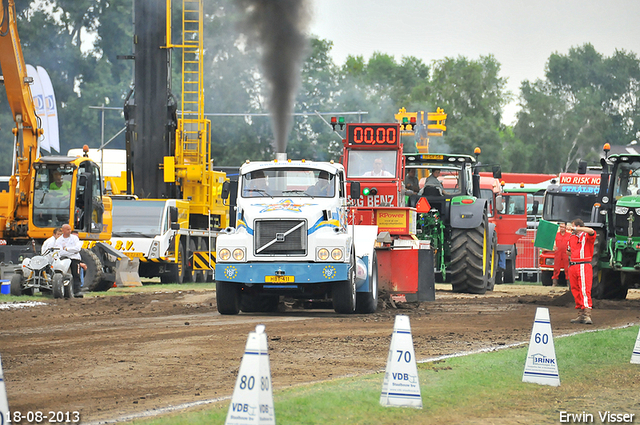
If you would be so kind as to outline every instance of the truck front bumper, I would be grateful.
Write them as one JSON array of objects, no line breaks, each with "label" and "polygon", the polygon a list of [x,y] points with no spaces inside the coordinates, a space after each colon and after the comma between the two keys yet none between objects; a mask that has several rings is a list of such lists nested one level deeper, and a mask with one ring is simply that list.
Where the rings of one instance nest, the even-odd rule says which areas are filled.
[{"label": "truck front bumper", "polygon": [[225,263],[217,262],[216,267],[216,280],[220,281],[250,284],[259,284],[279,286],[294,286],[298,284],[325,283],[348,280],[349,263],[281,263],[277,262],[263,263]]}]

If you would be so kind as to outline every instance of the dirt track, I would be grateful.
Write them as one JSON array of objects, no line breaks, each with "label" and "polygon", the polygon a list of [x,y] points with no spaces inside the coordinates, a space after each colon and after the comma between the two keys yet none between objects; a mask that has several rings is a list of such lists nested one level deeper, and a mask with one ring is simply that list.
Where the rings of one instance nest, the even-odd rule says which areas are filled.
[{"label": "dirt track", "polygon": [[[220,316],[215,309],[215,290],[162,293],[143,293],[120,297],[94,297],[77,300],[46,300],[48,305],[0,311],[0,347],[10,408],[14,411],[80,411],[83,422],[110,420],[139,412],[184,403],[231,396],[248,332],[260,323],[265,324],[269,340],[272,380],[276,390],[290,385],[384,370],[395,314],[410,315],[415,351],[418,359],[529,340],[535,311],[538,306],[549,306],[554,336],[586,328],[568,322],[576,314],[571,304],[562,306],[557,297],[567,289],[536,286],[505,285],[484,296],[455,295],[446,289],[438,289],[435,301],[404,309],[388,309],[372,315],[339,316],[328,310],[288,310],[279,314]],[[626,302],[595,301],[593,329],[640,323],[640,291],[632,289]]]}]

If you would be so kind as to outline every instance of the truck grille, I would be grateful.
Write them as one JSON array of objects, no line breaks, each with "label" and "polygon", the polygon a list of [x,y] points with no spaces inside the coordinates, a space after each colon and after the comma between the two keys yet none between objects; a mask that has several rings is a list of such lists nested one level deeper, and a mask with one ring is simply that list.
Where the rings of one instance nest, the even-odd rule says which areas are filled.
[{"label": "truck grille", "polygon": [[255,224],[254,243],[256,256],[283,255],[306,255],[307,248],[307,225],[305,220],[258,220]]}]

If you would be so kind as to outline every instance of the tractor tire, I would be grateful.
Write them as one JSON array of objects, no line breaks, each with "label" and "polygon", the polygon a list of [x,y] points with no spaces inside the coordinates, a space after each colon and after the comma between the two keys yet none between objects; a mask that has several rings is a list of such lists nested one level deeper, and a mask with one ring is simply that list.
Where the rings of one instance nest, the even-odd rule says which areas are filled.
[{"label": "tractor tire", "polygon": [[240,285],[228,282],[216,281],[216,300],[218,312],[223,315],[237,315],[240,310]]},{"label": "tractor tire", "polygon": [[[597,231],[594,246],[591,264],[592,268],[592,284],[591,293],[592,299],[606,299],[605,293],[607,293],[609,288],[613,288],[621,286],[622,278],[620,272],[615,272],[609,269],[600,269],[599,264],[599,257],[605,241],[604,235],[602,231]],[[567,283],[569,283],[568,272],[564,273],[567,278]]]},{"label": "tractor tire", "polygon": [[377,257],[374,249],[372,256],[372,271],[369,280],[370,292],[356,292],[356,313],[367,314],[376,313],[378,302],[378,284],[377,261]]},{"label": "tractor tire", "polygon": [[473,229],[457,229],[455,228],[451,230],[451,252],[450,273],[453,292],[477,294],[484,294],[487,290],[487,277],[485,256],[488,251],[490,241],[488,233],[487,217],[485,212],[481,225]]},{"label": "tractor tire", "polygon": [[492,233],[490,255],[487,256],[487,291],[493,291],[497,280],[498,264],[497,237],[497,232],[494,230]]},{"label": "tractor tire", "polygon": [[82,248],[80,253],[82,262],[86,264],[87,268],[84,274],[84,288],[89,291],[106,291],[113,286],[113,282],[110,282],[104,279],[103,267],[102,262],[98,256],[94,251]]},{"label": "tractor tire", "polygon": [[334,283],[332,289],[332,299],[334,311],[340,314],[353,314],[356,308],[356,274],[355,253],[352,247],[352,255],[347,280]]},{"label": "tractor tire", "polygon": [[59,299],[64,297],[64,282],[63,275],[60,273],[55,273],[52,278],[52,295],[54,299]]},{"label": "tractor tire", "polygon": [[593,270],[592,292],[591,290],[592,299],[626,299],[628,288],[625,284],[629,277],[624,276],[621,272],[610,269]]},{"label": "tractor tire", "polygon": [[540,279],[543,286],[552,286],[552,280],[553,272],[549,271],[541,271],[540,275]]},{"label": "tractor tire", "polygon": [[15,273],[12,277],[10,283],[10,294],[14,296],[21,296],[23,295],[22,290],[22,283],[23,277],[22,273]]},{"label": "tractor tire", "polygon": [[240,299],[240,310],[244,312],[275,312],[278,310],[279,302],[279,295],[273,295],[242,293]]}]

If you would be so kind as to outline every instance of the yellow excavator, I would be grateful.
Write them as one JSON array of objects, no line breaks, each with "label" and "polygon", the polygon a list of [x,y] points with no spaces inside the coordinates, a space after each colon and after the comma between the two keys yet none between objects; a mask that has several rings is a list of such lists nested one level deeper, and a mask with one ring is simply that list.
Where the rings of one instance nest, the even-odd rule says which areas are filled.
[{"label": "yellow excavator", "polygon": [[[80,240],[107,241],[111,238],[111,199],[103,194],[102,181],[98,165],[87,157],[40,156],[39,138],[44,134],[40,119],[35,112],[35,106],[30,87],[33,80],[28,76],[18,34],[14,0],[0,0],[0,66],[2,70],[2,79],[15,124],[13,131],[13,162],[9,184],[9,190],[0,192],[0,262],[5,264],[2,271],[7,273],[25,258],[39,253],[40,246],[44,240],[52,235],[55,228],[68,224],[77,231]],[[126,286],[141,285],[135,265],[129,264],[129,260],[107,245],[99,243],[91,250],[82,249],[81,258],[88,267],[84,277],[84,286],[92,291],[109,289],[115,283]],[[24,288],[24,293],[33,293],[32,288]]]}]

